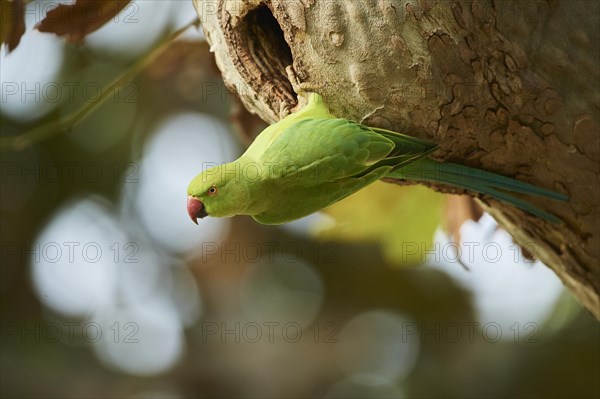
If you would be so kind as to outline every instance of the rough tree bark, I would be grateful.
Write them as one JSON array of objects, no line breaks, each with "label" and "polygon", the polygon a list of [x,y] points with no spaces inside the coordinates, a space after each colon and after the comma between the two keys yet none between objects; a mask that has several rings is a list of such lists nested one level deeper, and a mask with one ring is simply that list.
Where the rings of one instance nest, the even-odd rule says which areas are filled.
[{"label": "rough tree bark", "polygon": [[434,158],[478,167],[567,194],[571,199],[565,203],[544,199],[526,198],[560,217],[565,224],[552,225],[505,204],[486,198],[480,198],[487,209],[521,245],[534,249],[535,255],[552,268],[581,303],[600,319],[599,206],[600,142],[598,112],[600,108],[599,80],[600,4],[594,1],[535,1],[337,0],[193,0],[227,86],[238,93],[246,107],[269,123],[281,119],[297,106],[297,82],[322,94],[334,114],[370,125],[392,129],[439,143],[441,147]]}]

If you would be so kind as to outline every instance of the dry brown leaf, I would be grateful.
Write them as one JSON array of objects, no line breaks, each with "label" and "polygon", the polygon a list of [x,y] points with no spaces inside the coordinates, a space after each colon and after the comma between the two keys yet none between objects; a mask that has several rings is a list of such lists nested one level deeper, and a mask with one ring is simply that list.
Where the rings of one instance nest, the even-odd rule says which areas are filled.
[{"label": "dry brown leaf", "polygon": [[0,29],[0,42],[7,45],[7,48],[9,53],[15,49],[20,42],[21,38],[25,31],[25,4],[23,0],[0,0],[2,25]]},{"label": "dry brown leaf", "polygon": [[64,36],[66,40],[72,43],[81,43],[86,36],[100,28],[114,17],[127,6],[130,0],[77,0],[75,4],[70,5],[60,4],[48,12],[44,19],[34,27],[41,32],[46,32],[53,33],[59,36]]},{"label": "dry brown leaf", "polygon": [[[468,220],[478,221],[483,214],[483,209],[473,198],[467,195],[448,195],[446,200],[445,211],[445,219],[444,228],[457,243],[461,244],[460,229],[463,223]],[[524,257],[531,261],[537,259],[536,254],[532,252],[532,248],[525,247],[513,240],[514,244],[518,245],[521,250]]]},{"label": "dry brown leaf", "polygon": [[468,220],[478,221],[483,214],[483,209],[475,202],[473,198],[467,195],[448,195],[446,199],[445,212],[445,220],[444,227],[450,236],[455,238],[458,243],[461,243],[460,230],[463,223]]}]

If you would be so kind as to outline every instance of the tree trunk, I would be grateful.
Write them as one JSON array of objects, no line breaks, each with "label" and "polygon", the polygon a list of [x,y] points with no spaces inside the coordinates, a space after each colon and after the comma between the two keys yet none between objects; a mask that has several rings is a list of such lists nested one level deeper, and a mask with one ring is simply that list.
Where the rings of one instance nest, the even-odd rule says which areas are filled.
[{"label": "tree trunk", "polygon": [[[496,200],[481,198],[485,207],[514,238],[552,268],[581,303],[600,319],[599,206],[600,144],[598,112],[600,108],[599,84],[599,3],[594,1],[483,1],[389,0],[352,1],[340,0],[193,0],[227,86],[239,94],[247,109],[271,123],[287,115],[297,104],[297,87],[320,92],[334,115],[428,139],[441,145],[434,158],[481,168],[569,195],[568,203],[528,197],[528,201],[559,216],[565,223],[553,225]],[[449,192],[448,188],[434,187]]]}]

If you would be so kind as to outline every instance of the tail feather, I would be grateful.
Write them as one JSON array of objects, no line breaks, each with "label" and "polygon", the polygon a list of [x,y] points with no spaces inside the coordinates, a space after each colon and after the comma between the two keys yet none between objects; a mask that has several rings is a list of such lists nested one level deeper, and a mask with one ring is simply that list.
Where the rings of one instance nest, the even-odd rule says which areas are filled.
[{"label": "tail feather", "polygon": [[479,193],[486,194],[509,203],[530,213],[554,223],[561,222],[557,217],[539,209],[526,201],[517,198],[503,191],[540,196],[564,201],[568,198],[564,195],[507,177],[478,169],[450,163],[440,163],[427,159],[422,159],[392,172],[385,177],[394,177],[402,179],[443,183]]},{"label": "tail feather", "polygon": [[553,223],[559,223],[562,221],[557,217],[534,206],[526,201],[519,199],[511,195],[493,188],[489,187],[485,188],[481,188],[487,191],[479,191],[506,202],[511,204],[532,214]]}]

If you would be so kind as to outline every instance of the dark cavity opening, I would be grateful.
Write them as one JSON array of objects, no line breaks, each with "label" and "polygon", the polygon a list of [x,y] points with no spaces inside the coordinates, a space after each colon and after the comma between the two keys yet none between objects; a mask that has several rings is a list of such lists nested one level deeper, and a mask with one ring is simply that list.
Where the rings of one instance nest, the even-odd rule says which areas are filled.
[{"label": "dark cavity opening", "polygon": [[265,5],[260,5],[259,7],[248,12],[238,27],[238,39],[242,45],[239,56],[247,76],[245,77],[255,90],[270,99],[272,109],[278,112],[281,104],[285,103],[292,108],[297,102],[297,97],[288,78],[286,67],[293,64],[292,52],[285,38],[283,30],[269,8]]}]

